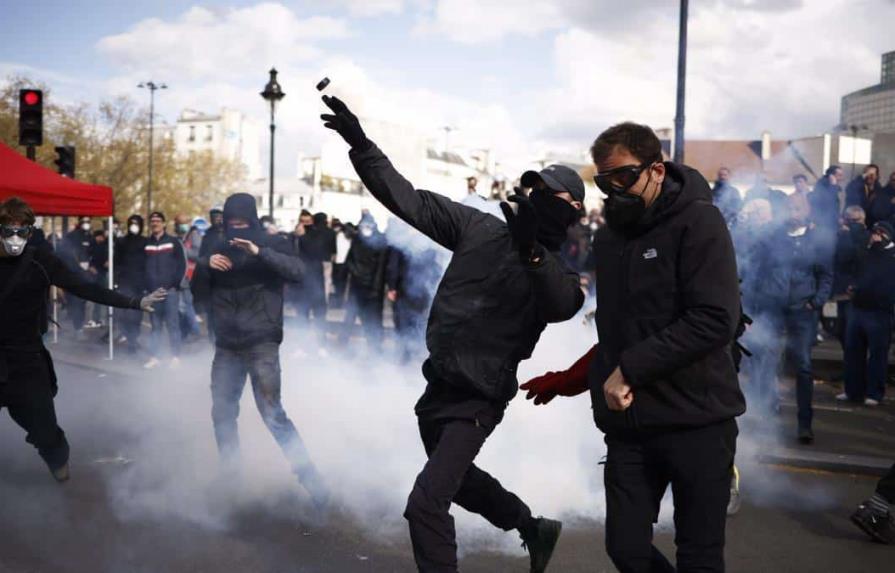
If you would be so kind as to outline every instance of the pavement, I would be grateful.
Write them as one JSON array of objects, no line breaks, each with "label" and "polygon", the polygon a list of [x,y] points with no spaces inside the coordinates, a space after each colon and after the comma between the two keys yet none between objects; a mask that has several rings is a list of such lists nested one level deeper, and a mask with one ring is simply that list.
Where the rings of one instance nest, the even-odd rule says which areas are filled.
[{"label": "pavement", "polygon": [[[251,572],[255,573],[318,572],[402,572],[415,570],[406,530],[361,523],[356,516],[335,509],[326,522],[313,519],[301,497],[287,492],[272,500],[248,498],[232,507],[225,520],[176,509],[203,506],[196,498],[231,495],[226,487],[211,481],[207,488],[194,488],[182,499],[159,485],[178,468],[151,468],[126,453],[150,447],[176,450],[183,446],[175,437],[180,424],[207,430],[207,419],[193,421],[171,418],[172,432],[147,435],[127,423],[140,409],[159,408],[155,402],[134,403],[132,387],[156,384],[159,371],[143,372],[132,359],[105,360],[105,347],[93,339],[50,346],[65,391],[56,402],[75,452],[72,481],[57,485],[7,416],[0,416],[0,573],[85,572]],[[820,366],[816,398],[816,443],[810,447],[796,444],[791,381],[782,382],[783,408],[781,415],[741,419],[739,467],[742,477],[743,509],[727,523],[726,570],[734,572],[782,572],[827,571],[843,573],[892,570],[895,548],[872,543],[847,520],[854,507],[874,490],[876,469],[895,460],[895,405],[890,401],[875,409],[844,405],[833,400],[839,388]],[[603,526],[598,519],[564,515],[565,527],[549,571],[569,573],[615,571],[603,548]],[[527,572],[527,557],[512,535],[495,533],[499,542],[469,543],[469,535],[461,536],[461,570],[468,573]],[[673,528],[667,499],[654,542],[668,556],[674,555]],[[207,345],[201,341],[186,345],[185,353],[207,354]]]}]

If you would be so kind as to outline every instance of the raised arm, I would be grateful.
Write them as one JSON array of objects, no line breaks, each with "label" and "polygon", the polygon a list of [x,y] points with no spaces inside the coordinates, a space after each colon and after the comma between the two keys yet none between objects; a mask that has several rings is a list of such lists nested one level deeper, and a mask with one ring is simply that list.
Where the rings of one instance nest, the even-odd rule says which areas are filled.
[{"label": "raised arm", "polygon": [[380,149],[367,138],[357,118],[342,101],[334,97],[324,96],[324,101],[334,114],[324,114],[320,117],[325,121],[325,126],[338,132],[351,147],[350,156],[355,169],[366,187],[386,208],[412,226],[449,250],[453,250],[458,244],[463,233],[473,218],[482,215],[478,210],[455,202],[441,195],[423,190],[418,190],[397,171]]}]

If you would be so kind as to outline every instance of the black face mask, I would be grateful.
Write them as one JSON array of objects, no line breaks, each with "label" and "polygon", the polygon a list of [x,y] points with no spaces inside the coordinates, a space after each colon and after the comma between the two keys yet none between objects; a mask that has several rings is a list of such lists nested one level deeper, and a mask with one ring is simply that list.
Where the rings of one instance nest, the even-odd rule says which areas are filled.
[{"label": "black face mask", "polygon": [[537,190],[531,193],[529,198],[538,215],[538,232],[537,236],[538,242],[551,251],[557,251],[565,241],[567,237],[568,227],[576,221],[579,215],[578,211],[568,202],[545,191]]},{"label": "black face mask", "polygon": [[[614,230],[618,232],[625,232],[631,230],[642,218],[647,208],[645,201],[641,195],[636,195],[628,191],[629,187],[623,191],[611,192],[605,202],[605,216],[607,224]],[[646,183],[648,185],[651,179],[651,172]]]}]

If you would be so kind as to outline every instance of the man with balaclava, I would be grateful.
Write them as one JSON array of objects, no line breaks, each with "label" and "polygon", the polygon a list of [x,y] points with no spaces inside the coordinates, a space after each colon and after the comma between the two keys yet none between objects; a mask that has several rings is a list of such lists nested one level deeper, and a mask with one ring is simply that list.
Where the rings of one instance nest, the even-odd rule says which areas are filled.
[{"label": "man with balaclava", "polygon": [[[143,296],[147,289],[146,276],[146,254],[145,249],[147,240],[143,233],[144,219],[138,214],[133,214],[127,220],[127,234],[116,241],[114,271],[116,275],[116,284],[119,291],[126,295],[136,297]],[[135,354],[139,349],[139,340],[142,318],[142,313],[135,310],[123,310],[120,315],[120,319],[123,333],[127,340],[127,349],[130,354]]]},{"label": "man with balaclava", "polygon": [[[725,523],[738,430],[735,418],[746,411],[731,350],[741,313],[735,253],[724,217],[713,204],[708,182],[691,167],[663,161],[660,140],[648,126],[624,122],[601,133],[590,150],[597,169],[596,184],[608,197],[605,203],[606,226],[597,231],[594,243],[598,308],[596,318],[599,343],[565,372],[549,373],[522,385],[538,403],[547,403],[557,395],[574,395],[590,389],[595,421],[605,435],[606,549],[619,571],[723,571]],[[669,484],[673,490],[677,551],[676,569],[652,544],[653,525],[658,518],[661,500]]]},{"label": "man with balaclava", "polygon": [[151,311],[153,304],[165,298],[162,291],[146,296],[131,296],[109,290],[92,281],[83,272],[70,270],[65,263],[48,249],[28,245],[35,219],[32,209],[22,199],[10,198],[0,204],[0,311],[4,328],[0,329],[0,410],[7,408],[12,419],[27,432],[27,442],[33,445],[50,469],[55,479],[61,482],[69,479],[69,446],[64,433],[58,424],[54,404],[58,386],[50,355],[41,339],[47,331],[48,317],[46,303],[50,286],[54,285],[84,299],[115,307]]},{"label": "man with balaclava", "polygon": [[255,199],[245,192],[228,196],[223,211],[226,237],[209,247],[211,254],[208,263],[199,265],[192,287],[196,299],[211,307],[215,320],[215,352],[211,371],[212,416],[216,441],[224,466],[236,472],[239,455],[239,441],[237,426],[240,398],[249,376],[256,405],[265,424],[286,456],[293,470],[318,507],[325,505],[328,494],[300,436],[281,404],[281,372],[279,351],[283,338],[283,295],[285,282],[300,280],[303,267],[300,259],[294,255],[288,242],[263,232],[257,213]]},{"label": "man with balaclava", "polygon": [[866,250],[858,264],[859,269],[849,289],[852,298],[849,318],[846,328],[845,361],[845,392],[837,397],[838,399],[862,402],[867,406],[878,406],[884,397],[888,373],[888,358],[892,327],[892,316],[895,301],[895,230],[890,223],[882,221],[873,225]]},{"label": "man with balaclava", "polygon": [[428,386],[415,408],[428,461],[417,478],[404,510],[419,571],[457,572],[457,551],[453,519],[449,512],[452,502],[484,517],[504,531],[518,530],[529,552],[532,572],[544,572],[562,528],[558,521],[533,517],[528,506],[474,463],[479,450],[502,419],[507,404],[518,391],[516,373],[519,362],[529,357],[548,322],[566,321],[576,314],[585,300],[577,275],[562,262],[557,253],[584,202],[584,184],[575,171],[560,165],[524,174],[522,184],[534,188],[529,196],[518,194],[510,198],[519,209],[501,204],[506,221],[425,190],[418,190],[398,173],[381,150],[367,138],[357,118],[340,99],[324,96],[323,100],[333,113],[321,115],[326,127],[336,130],[351,147],[350,158],[364,185],[388,210],[453,253],[433,301],[426,334],[429,355],[422,368]]},{"label": "man with balaclava", "polygon": [[148,290],[163,289],[169,294],[158,310],[151,318],[152,328],[150,338],[150,358],[143,366],[147,369],[152,369],[160,365],[162,331],[167,330],[170,346],[170,367],[175,368],[179,367],[182,336],[179,319],[180,299],[180,289],[186,269],[186,258],[181,241],[166,232],[166,219],[163,213],[156,211],[149,215],[150,232],[144,251],[146,255],[146,281]]},{"label": "man with balaclava", "polygon": [[346,267],[348,271],[348,300],[341,339],[347,344],[358,318],[362,323],[368,351],[377,352],[382,342],[385,272],[388,254],[388,246],[384,234],[379,231],[378,226],[371,215],[366,214],[359,223],[357,236],[353,240],[346,259]]},{"label": "man with balaclava", "polygon": [[739,190],[731,184],[730,177],[730,170],[726,167],[721,167],[718,171],[714,185],[712,189],[712,199],[713,203],[721,212],[729,229],[734,226],[743,203]]},{"label": "man with balaclava", "polygon": [[[91,222],[90,217],[79,217],[78,226],[66,235],[60,254],[71,270],[75,272],[89,272],[90,264],[90,255],[93,249],[94,241],[91,230]],[[86,301],[79,297],[66,293],[65,303],[76,337],[82,337],[86,316]]]}]

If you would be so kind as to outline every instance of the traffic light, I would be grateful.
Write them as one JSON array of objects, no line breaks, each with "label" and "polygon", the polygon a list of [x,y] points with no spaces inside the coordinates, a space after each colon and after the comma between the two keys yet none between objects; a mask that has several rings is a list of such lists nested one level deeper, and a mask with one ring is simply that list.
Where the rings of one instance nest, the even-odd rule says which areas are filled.
[{"label": "traffic light", "polygon": [[58,146],[54,148],[58,156],[58,158],[53,162],[57,165],[58,173],[69,178],[74,178],[75,174],[75,146]]},{"label": "traffic light", "polygon": [[43,95],[41,90],[33,89],[21,89],[19,96],[19,144],[27,147],[38,146],[42,145],[43,135]]}]

